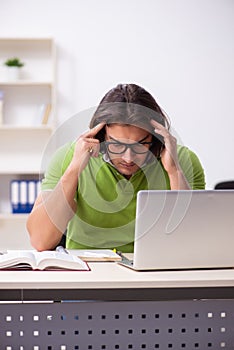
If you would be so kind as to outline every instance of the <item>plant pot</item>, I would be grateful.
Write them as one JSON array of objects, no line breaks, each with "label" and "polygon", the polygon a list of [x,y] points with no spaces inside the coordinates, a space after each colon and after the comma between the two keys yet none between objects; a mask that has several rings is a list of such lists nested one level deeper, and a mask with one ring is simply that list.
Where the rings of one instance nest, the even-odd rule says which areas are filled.
[{"label": "plant pot", "polygon": [[7,67],[6,72],[6,77],[8,81],[16,81],[20,79],[20,67]]}]

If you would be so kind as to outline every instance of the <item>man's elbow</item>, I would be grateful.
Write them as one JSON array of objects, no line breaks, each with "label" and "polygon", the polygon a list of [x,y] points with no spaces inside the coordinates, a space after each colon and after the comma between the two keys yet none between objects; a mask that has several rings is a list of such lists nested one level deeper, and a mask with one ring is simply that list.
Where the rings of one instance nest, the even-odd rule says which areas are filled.
[{"label": "man's elbow", "polygon": [[41,234],[41,228],[37,227],[34,227],[34,226],[30,219],[30,215],[27,221],[26,226],[26,227],[29,234],[30,242],[32,247],[38,251],[43,251],[48,249],[46,246],[45,241],[44,243]]}]

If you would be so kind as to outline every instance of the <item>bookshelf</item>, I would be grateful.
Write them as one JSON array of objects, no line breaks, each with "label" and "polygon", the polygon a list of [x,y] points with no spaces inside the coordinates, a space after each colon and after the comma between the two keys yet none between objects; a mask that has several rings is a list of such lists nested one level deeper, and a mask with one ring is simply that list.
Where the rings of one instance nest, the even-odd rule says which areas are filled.
[{"label": "bookshelf", "polygon": [[[27,214],[12,214],[10,198],[10,185],[12,180],[31,179],[37,180],[44,170],[41,167],[43,152],[56,126],[55,114],[56,106],[56,50],[53,38],[0,38],[0,90],[3,94],[2,103],[2,118],[0,118],[0,230],[0,236],[5,236],[1,240],[2,243],[7,235],[11,249],[17,249],[18,244],[22,244],[19,248],[29,248],[28,234],[25,226],[27,218]],[[3,64],[7,59],[13,57],[19,57],[24,64],[20,71],[20,75],[18,79],[12,80],[8,75],[8,68]]]}]

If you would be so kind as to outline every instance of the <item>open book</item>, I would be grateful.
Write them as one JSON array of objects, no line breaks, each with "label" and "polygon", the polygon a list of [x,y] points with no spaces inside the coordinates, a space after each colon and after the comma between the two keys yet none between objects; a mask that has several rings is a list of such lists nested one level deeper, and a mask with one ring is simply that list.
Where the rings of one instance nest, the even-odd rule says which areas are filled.
[{"label": "open book", "polygon": [[86,262],[85,262],[77,256],[60,252],[54,251],[46,251],[40,252],[32,250],[10,250],[5,253],[0,255],[0,269],[21,269],[44,270],[90,270],[90,269]]}]

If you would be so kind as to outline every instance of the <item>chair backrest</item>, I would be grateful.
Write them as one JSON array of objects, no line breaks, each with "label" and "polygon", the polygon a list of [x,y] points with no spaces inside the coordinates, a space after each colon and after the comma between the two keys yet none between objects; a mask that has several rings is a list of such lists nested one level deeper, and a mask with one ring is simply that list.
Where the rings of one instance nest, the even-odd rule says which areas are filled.
[{"label": "chair backrest", "polygon": [[66,239],[67,229],[63,234],[60,241],[54,248],[55,249],[57,248],[55,247],[62,246],[65,248],[66,248]]},{"label": "chair backrest", "polygon": [[224,182],[220,182],[215,185],[214,189],[217,190],[221,190],[234,189],[234,181],[222,181]]}]

